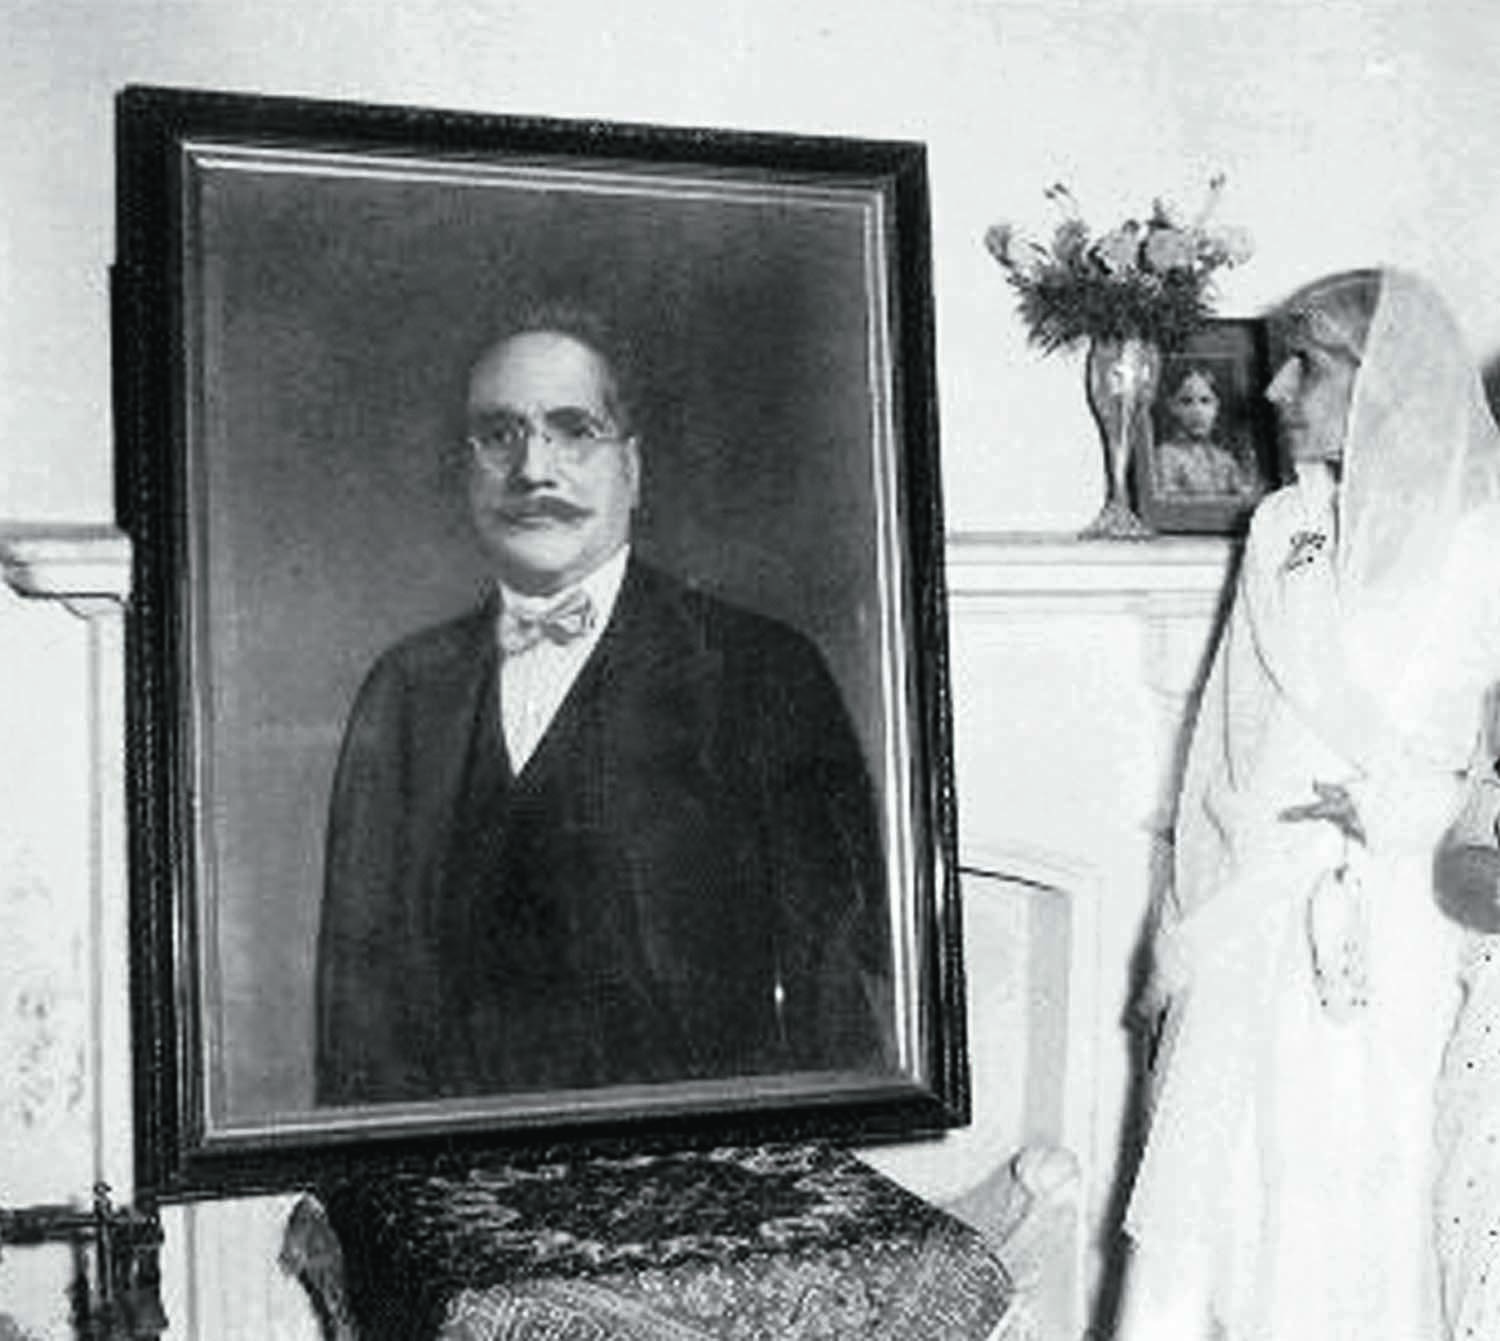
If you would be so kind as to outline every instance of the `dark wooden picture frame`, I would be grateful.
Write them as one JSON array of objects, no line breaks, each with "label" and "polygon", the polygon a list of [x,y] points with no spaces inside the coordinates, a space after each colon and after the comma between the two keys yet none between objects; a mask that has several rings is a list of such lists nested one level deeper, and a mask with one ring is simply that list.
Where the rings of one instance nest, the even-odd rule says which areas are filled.
[{"label": "dark wooden picture frame", "polygon": [[[1242,534],[1257,501],[1280,481],[1282,473],[1270,407],[1264,396],[1270,375],[1267,331],[1260,318],[1211,319],[1178,348],[1164,353],[1151,418],[1151,442],[1132,464],[1139,512],[1159,532],[1216,535]],[[1202,438],[1193,438],[1183,418],[1196,416]]]},{"label": "dark wooden picture frame", "polygon": [[[429,1159],[435,1153],[932,1131],[968,1120],[947,674],[925,151],[919,144],[560,121],[135,86],[118,99],[118,250],[114,276],[118,515],[136,556],[128,644],[133,979],[138,1181],[165,1198],[294,1186],[335,1165]],[[882,1032],[879,1052],[731,1050],[710,1067],[644,1043],[640,1075],[509,1086],[467,1071],[323,1102],[327,968],[330,800],[356,695],[385,650],[468,609],[494,587],[464,505],[479,463],[464,450],[465,377],[523,301],[584,300],[625,331],[636,385],[642,478],[621,611],[638,561],[669,573],[676,611],[732,609],[722,629],[776,630],[778,652],[739,677],[772,682],[796,648],[817,648],[805,676],[836,690],[819,723],[794,722],[796,694],[778,687],[755,726],[724,712],[718,729],[756,753],[768,732],[814,742],[822,763],[842,717],[869,779],[873,841],[840,856],[875,872],[876,970],[857,984]],[[796,913],[746,913],[745,957],[794,955],[844,934],[815,924],[840,896],[821,893]],[[792,1014],[801,979],[777,957],[771,992],[779,1028],[815,1033],[858,1013],[829,959],[807,977],[844,1005]],[[400,959],[422,936],[349,932],[348,913],[378,903],[368,863],[339,925],[366,960]],[[691,956],[678,902],[654,943],[669,975]],[[613,770],[587,774],[581,787],[607,812],[618,794],[649,799],[657,782],[623,788]],[[418,995],[415,953],[383,979],[448,1013],[458,990]],[[579,983],[544,996],[536,1034],[508,1031],[542,1054],[553,1002],[576,1001]],[[783,828],[767,824],[749,866],[781,860]],[[376,1023],[426,1028],[429,1016],[405,999]],[[656,729],[681,734],[688,710],[678,685]],[[709,674],[721,676],[718,615],[703,614]],[[403,793],[381,821],[402,826],[421,801]],[[656,857],[627,843],[614,855],[633,870]],[[733,1028],[725,1002],[703,998],[703,1013]],[[721,901],[731,921],[758,900]],[[560,946],[607,940],[589,927]]]}]

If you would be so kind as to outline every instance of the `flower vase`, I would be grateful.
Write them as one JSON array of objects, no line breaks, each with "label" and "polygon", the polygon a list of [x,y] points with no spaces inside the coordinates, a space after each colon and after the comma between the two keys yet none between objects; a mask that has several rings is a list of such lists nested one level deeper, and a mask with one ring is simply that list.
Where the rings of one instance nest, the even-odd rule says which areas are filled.
[{"label": "flower vase", "polygon": [[1094,519],[1081,533],[1084,538],[1139,539],[1151,537],[1152,531],[1131,509],[1129,494],[1130,466],[1135,453],[1150,450],[1152,434],[1150,409],[1157,390],[1161,364],[1160,349],[1152,342],[1136,337],[1096,339],[1091,342],[1086,360],[1086,383],[1089,405],[1100,431],[1105,460],[1106,489],[1104,505]]}]

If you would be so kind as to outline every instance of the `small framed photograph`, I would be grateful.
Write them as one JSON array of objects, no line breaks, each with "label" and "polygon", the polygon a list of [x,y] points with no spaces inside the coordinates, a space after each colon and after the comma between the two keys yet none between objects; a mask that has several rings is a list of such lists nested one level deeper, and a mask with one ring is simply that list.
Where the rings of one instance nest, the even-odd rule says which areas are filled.
[{"label": "small framed photograph", "polygon": [[1271,377],[1265,324],[1257,319],[1213,319],[1178,348],[1164,354],[1151,416],[1152,440],[1133,464],[1139,513],[1158,532],[1230,535],[1242,533],[1259,498],[1280,483],[1282,474],[1271,409],[1264,396]]},{"label": "small framed photograph", "polygon": [[119,514],[136,556],[128,635],[139,1182],[165,1198],[295,1184],[328,1166],[457,1151],[937,1130],[967,1121],[924,148],[907,143],[568,122],[135,87],[121,94],[116,332]]}]

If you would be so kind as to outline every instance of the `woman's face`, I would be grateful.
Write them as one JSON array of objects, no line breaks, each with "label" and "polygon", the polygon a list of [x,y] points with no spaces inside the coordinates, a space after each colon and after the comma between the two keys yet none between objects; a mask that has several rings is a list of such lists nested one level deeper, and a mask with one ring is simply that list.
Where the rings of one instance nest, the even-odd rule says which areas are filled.
[{"label": "woman's face", "polygon": [[1359,364],[1346,350],[1330,347],[1300,336],[1289,345],[1288,355],[1265,393],[1275,408],[1284,445],[1293,462],[1336,462],[1342,459],[1347,417]]},{"label": "woman's face", "polygon": [[1169,399],[1168,408],[1181,435],[1196,441],[1206,440],[1212,435],[1219,409],[1219,399],[1209,379],[1199,372],[1191,372],[1184,377]]}]

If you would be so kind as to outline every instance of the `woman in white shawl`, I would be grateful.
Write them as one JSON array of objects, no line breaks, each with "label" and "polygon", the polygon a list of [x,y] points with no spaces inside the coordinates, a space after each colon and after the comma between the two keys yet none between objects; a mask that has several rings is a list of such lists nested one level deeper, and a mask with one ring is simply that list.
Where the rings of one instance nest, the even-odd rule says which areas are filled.
[{"label": "woman in white shawl", "polygon": [[1156,942],[1156,985],[1168,1001],[1149,1135],[1125,1222],[1133,1247],[1119,1335],[1126,1341],[1430,1341],[1443,1336],[1434,1199],[1437,1080],[1460,1003],[1461,927],[1438,910],[1432,887],[1433,854],[1463,803],[1487,686],[1500,676],[1500,442],[1457,328],[1431,289],[1404,272],[1357,271],[1320,282],[1296,294],[1277,321],[1288,354],[1269,390],[1298,482],[1266,498],[1253,518],[1232,612],[1204,690],[1178,806],[1173,890]]}]

